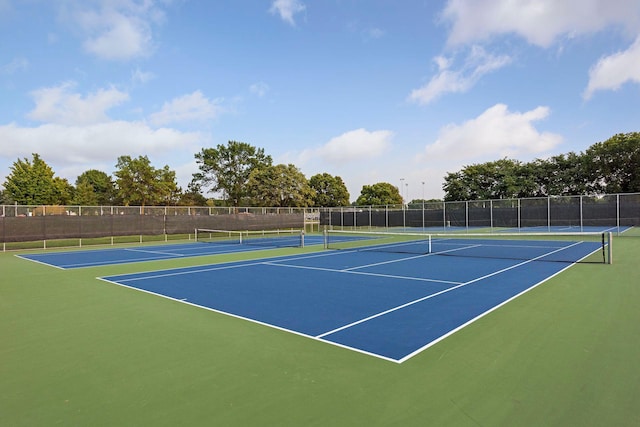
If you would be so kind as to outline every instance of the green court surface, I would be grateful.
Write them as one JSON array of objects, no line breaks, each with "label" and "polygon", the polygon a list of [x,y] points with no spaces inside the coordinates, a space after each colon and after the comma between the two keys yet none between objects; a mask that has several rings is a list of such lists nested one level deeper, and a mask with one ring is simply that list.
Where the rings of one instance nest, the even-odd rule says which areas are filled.
[{"label": "green court surface", "polygon": [[[614,240],[614,264],[579,264],[503,306],[404,363],[397,364],[238,319],[100,281],[97,277],[266,256],[265,251],[69,270],[60,270],[16,257],[16,253],[0,253],[0,426],[129,426],[140,425],[167,426],[389,426],[640,426],[640,266],[640,237],[620,237]],[[300,253],[301,249],[285,249],[270,254]]]}]

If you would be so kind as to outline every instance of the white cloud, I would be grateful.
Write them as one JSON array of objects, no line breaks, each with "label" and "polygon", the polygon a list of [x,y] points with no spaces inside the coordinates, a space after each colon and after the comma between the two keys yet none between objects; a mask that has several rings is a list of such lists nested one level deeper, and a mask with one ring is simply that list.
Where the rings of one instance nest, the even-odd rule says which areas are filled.
[{"label": "white cloud", "polygon": [[269,90],[270,89],[269,85],[263,82],[258,82],[256,83],[251,85],[249,89],[251,93],[259,97],[264,97]]},{"label": "white cloud", "polygon": [[164,13],[156,6],[157,2],[150,0],[139,2],[132,0],[122,0],[116,1],[102,0],[98,3],[102,6],[97,10],[88,9],[86,4],[76,3],[75,8],[71,14],[73,23],[79,27],[85,39],[83,45],[86,51],[103,59],[112,60],[127,60],[135,57],[146,56],[150,54],[153,48],[153,36],[152,25],[160,23],[164,20]]},{"label": "white cloud", "polygon": [[[0,153],[0,160],[10,161],[18,157],[30,157],[32,153],[37,153],[57,171],[74,175],[70,176],[58,175],[73,181],[77,174],[91,168],[104,169],[105,165],[112,168],[118,157],[124,155],[136,156],[147,155],[164,164],[174,165],[192,157],[198,148],[209,143],[210,136],[200,132],[186,132],[168,127],[156,128],[144,121],[113,120],[106,114],[109,109],[129,99],[129,95],[114,88],[101,89],[86,95],[73,92],[74,83],[68,82],[55,87],[40,89],[32,92],[37,106],[27,115],[32,119],[40,121],[45,124],[31,127],[14,124],[0,125],[0,139],[3,143],[3,149]],[[165,104],[165,108],[156,117],[156,123],[206,118],[215,115],[215,105],[204,98],[199,91]],[[186,174],[180,179],[187,179]]]},{"label": "white cloud", "polygon": [[0,140],[4,141],[2,157],[9,159],[20,157],[30,157],[31,153],[38,153],[46,161],[59,166],[82,165],[104,163],[114,164],[119,156],[124,155],[138,156],[143,155],[164,154],[172,150],[196,149],[197,144],[205,138],[197,133],[185,133],[169,128],[153,129],[140,122],[113,121],[106,123],[99,123],[82,126],[55,124],[47,124],[36,127],[20,127],[13,124],[0,126]]},{"label": "white cloud", "polygon": [[594,92],[598,90],[617,90],[624,84],[628,82],[640,83],[640,35],[636,40],[627,50],[610,55],[602,58],[590,69],[588,86],[583,94],[584,99],[590,99]]},{"label": "white cloud", "polygon": [[273,14],[278,14],[281,19],[293,26],[295,25],[294,15],[303,12],[306,8],[305,4],[298,0],[274,0],[269,11]]},{"label": "white cloud", "polygon": [[7,74],[14,74],[20,71],[23,71],[27,69],[29,65],[29,61],[23,57],[17,57],[7,64],[0,67],[0,72]]},{"label": "white cloud", "polygon": [[518,34],[532,44],[543,47],[548,47],[561,36],[574,37],[578,35],[596,32],[612,25],[622,25],[632,32],[637,33],[640,25],[640,3],[636,1],[622,0],[499,0],[449,0],[443,12],[442,17],[453,24],[448,39],[450,45],[468,44],[486,40],[493,36],[505,34]]},{"label": "white cloud", "polygon": [[348,31],[361,36],[362,40],[366,42],[383,38],[387,33],[385,30],[374,25],[360,23],[359,21],[352,21],[347,24]]},{"label": "white cloud", "polygon": [[65,125],[81,125],[92,124],[109,121],[106,111],[128,100],[128,94],[114,88],[100,89],[85,96],[71,91],[76,85],[72,82],[67,82],[57,86],[39,89],[32,92],[36,105],[35,109],[28,114],[29,118],[39,121]]},{"label": "white cloud", "polygon": [[561,143],[563,138],[559,135],[547,132],[540,132],[534,126],[534,122],[547,118],[550,112],[548,107],[541,106],[524,113],[509,111],[507,106],[503,104],[497,104],[485,111],[480,115],[459,125],[455,124],[448,125],[441,129],[437,140],[432,144],[428,145],[420,157],[420,161],[456,163],[456,166],[469,161],[480,162],[506,157],[519,159],[548,152]]},{"label": "white cloud", "polygon": [[162,110],[149,116],[149,121],[155,125],[165,125],[170,123],[194,121],[204,121],[214,119],[224,110],[220,105],[221,100],[216,100],[212,101],[208,99],[199,91],[176,98],[171,101],[164,104]]},{"label": "white cloud", "polygon": [[385,153],[390,147],[393,136],[393,132],[386,130],[371,131],[362,128],[353,130],[333,138],[324,145],[314,151],[315,154],[332,163],[341,163],[357,161],[376,158]]},{"label": "white cloud", "polygon": [[100,33],[86,40],[83,45],[87,51],[105,59],[114,59],[116,60],[127,59],[148,53],[151,40],[150,30],[147,25],[143,21],[133,18],[126,17],[119,14],[113,14],[115,15],[105,19],[105,25],[109,26],[103,29]]},{"label": "white cloud", "polygon": [[375,27],[368,29],[365,33],[366,37],[370,39],[378,39],[383,37],[386,33],[385,31],[379,28]]},{"label": "white cloud", "polygon": [[472,46],[464,61],[464,63],[458,71],[451,68],[454,61],[454,58],[447,58],[443,56],[438,56],[433,59],[438,67],[438,73],[425,85],[412,91],[408,99],[419,104],[428,104],[440,96],[446,93],[464,93],[471,89],[477,82],[484,75],[497,70],[507,65],[511,62],[511,58],[506,55],[495,55],[488,53],[480,46]]},{"label": "white cloud", "polygon": [[144,84],[153,79],[156,76],[151,72],[145,72],[141,70],[137,68],[131,72],[131,78],[132,82],[139,84]]}]

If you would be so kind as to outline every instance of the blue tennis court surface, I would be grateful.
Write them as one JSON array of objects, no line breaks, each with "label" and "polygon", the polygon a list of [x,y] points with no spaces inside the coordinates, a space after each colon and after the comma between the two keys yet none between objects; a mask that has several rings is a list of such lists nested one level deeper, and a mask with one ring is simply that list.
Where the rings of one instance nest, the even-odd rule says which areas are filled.
[{"label": "blue tennis court surface", "polygon": [[[432,254],[416,255],[348,250],[336,250],[302,255],[106,277],[102,280],[251,321],[391,361],[401,363],[456,331],[569,267],[571,263],[543,261],[545,255],[536,255],[530,260],[443,256]],[[576,261],[602,248],[596,242],[553,242],[547,253],[565,252]]]},{"label": "blue tennis court surface", "polygon": [[[277,243],[257,246],[233,243],[201,243],[169,244],[149,246],[140,246],[123,248],[94,249],[83,251],[76,251],[54,252],[20,255],[20,257],[41,263],[64,269],[68,269],[150,261],[165,260],[180,258],[253,251],[263,249],[272,249],[280,247]],[[305,241],[307,245],[322,244],[322,236],[308,236]]]},{"label": "blue tennis court surface", "polygon": [[515,227],[466,226],[450,226],[444,227],[440,226],[420,227],[390,227],[389,230],[396,232],[424,232],[431,233],[448,232],[459,233],[479,231],[484,232],[488,231],[496,233],[516,233],[520,232],[527,233],[562,233],[566,232],[571,233],[603,233],[608,232],[619,233],[623,233],[629,230],[631,226],[602,226],[558,225],[543,225],[539,226]]}]

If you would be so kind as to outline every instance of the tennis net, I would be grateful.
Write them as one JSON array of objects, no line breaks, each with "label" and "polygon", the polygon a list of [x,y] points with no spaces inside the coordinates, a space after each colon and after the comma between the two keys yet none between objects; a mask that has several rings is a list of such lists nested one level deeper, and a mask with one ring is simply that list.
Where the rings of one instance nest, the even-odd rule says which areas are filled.
[{"label": "tennis net", "polygon": [[364,231],[326,230],[324,236],[326,249],[341,250],[387,252],[397,253],[469,257],[476,258],[494,258],[573,263],[579,262],[600,263],[612,263],[612,233],[479,233],[453,234],[401,233]]},{"label": "tennis net", "polygon": [[304,247],[304,231],[299,229],[249,231],[223,230],[197,228],[195,231],[195,239],[197,242],[227,244],[252,245],[270,247]]}]

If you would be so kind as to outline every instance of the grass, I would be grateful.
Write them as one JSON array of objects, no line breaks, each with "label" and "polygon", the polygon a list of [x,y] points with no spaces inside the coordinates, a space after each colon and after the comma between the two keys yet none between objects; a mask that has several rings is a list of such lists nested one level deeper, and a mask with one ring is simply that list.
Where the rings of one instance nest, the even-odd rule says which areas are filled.
[{"label": "grass", "polygon": [[522,426],[625,426],[640,425],[640,341],[638,337],[640,282],[640,238],[617,238],[613,265],[580,264],[575,266],[400,365],[255,324],[96,280],[98,276],[233,260],[253,255],[215,256],[63,271],[21,259],[13,253],[0,253],[0,426],[71,425],[95,426],[132,425],[351,426],[355,425]]},{"label": "grass", "polygon": [[60,239],[36,240],[30,241],[8,242],[2,244],[2,251],[34,250],[41,249],[69,249],[82,247],[101,246],[110,246],[129,243],[138,244],[155,243],[174,242],[178,241],[189,240],[193,238],[193,234],[161,234],[157,235],[128,235],[108,237],[92,237]]}]

